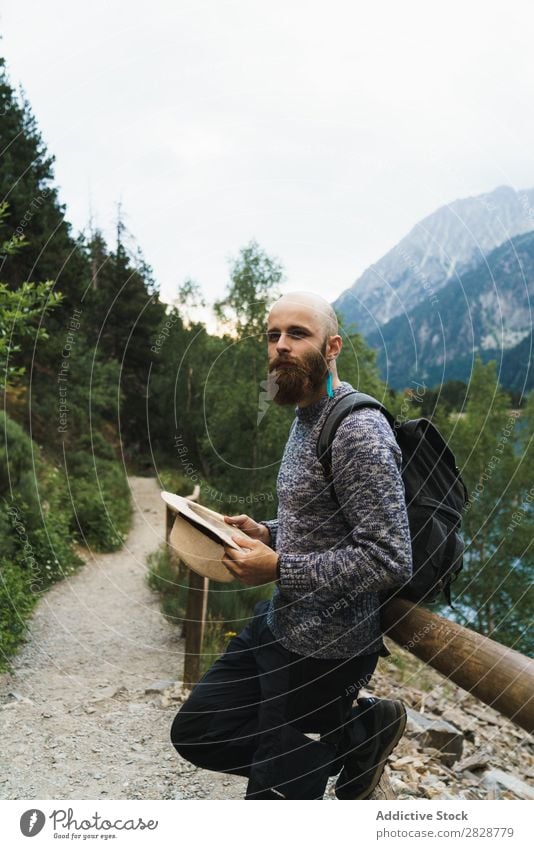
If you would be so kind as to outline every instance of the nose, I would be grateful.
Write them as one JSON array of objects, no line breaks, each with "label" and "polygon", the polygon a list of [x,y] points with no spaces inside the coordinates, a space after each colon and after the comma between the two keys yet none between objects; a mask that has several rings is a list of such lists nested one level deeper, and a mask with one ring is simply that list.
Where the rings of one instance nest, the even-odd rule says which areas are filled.
[{"label": "nose", "polygon": [[281,333],[276,345],[276,349],[278,354],[282,353],[290,350],[290,337],[283,333]]}]

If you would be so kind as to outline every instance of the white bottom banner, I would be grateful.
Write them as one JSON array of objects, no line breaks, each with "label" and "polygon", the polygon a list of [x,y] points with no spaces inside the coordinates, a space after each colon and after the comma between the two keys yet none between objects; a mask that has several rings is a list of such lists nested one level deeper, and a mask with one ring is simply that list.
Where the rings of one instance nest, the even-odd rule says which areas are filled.
[{"label": "white bottom banner", "polygon": [[398,802],[363,801],[331,804],[308,801],[295,802],[269,815],[261,801],[246,801],[72,800],[8,800],[0,802],[2,817],[2,844],[7,847],[26,846],[35,838],[34,849],[70,843],[116,846],[176,847],[197,845],[203,849],[210,845],[231,849],[272,849],[273,841],[285,847],[296,838],[307,849],[334,846],[336,839],[343,840],[343,846],[361,846],[430,847],[434,845],[527,847],[532,844],[532,830],[533,802],[504,800],[494,801],[428,800]]}]

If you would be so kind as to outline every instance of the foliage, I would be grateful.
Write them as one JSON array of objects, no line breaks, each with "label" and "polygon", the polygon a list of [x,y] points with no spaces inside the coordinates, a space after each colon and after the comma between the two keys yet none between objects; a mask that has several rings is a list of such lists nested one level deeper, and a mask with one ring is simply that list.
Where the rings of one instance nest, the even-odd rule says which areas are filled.
[{"label": "foliage", "polygon": [[37,600],[38,596],[32,593],[30,587],[31,579],[19,569],[18,565],[2,557],[0,561],[0,671],[6,670],[8,660],[17,650],[26,633],[26,620]]},{"label": "foliage", "polygon": [[458,599],[462,621],[484,634],[527,654],[534,648],[532,638],[525,629],[534,601],[532,582],[534,575],[532,544],[534,532],[534,493],[530,476],[534,458],[532,435],[534,420],[534,397],[532,393],[523,412],[512,409],[508,395],[499,386],[494,361],[485,365],[477,357],[468,391],[468,399],[464,414],[444,418],[442,429],[454,451],[469,492],[470,500],[463,524],[466,549],[463,571],[454,585],[455,595]]},{"label": "foliage", "polygon": [[[3,390],[24,374],[24,366],[14,364],[13,356],[21,350],[20,341],[33,335],[36,339],[47,339],[47,333],[43,326],[36,327],[38,319],[42,317],[44,309],[58,306],[61,302],[61,294],[52,292],[53,281],[38,284],[24,282],[17,290],[11,290],[6,283],[0,282],[0,385]],[[16,233],[0,245],[0,255],[4,261],[6,257],[14,255],[27,244],[23,236]],[[0,229],[4,225],[8,212],[8,203],[3,201],[0,205]]]},{"label": "foliage", "polygon": [[214,315],[240,340],[249,336],[264,339],[267,315],[271,304],[280,294],[279,285],[283,278],[283,270],[279,261],[268,256],[255,241],[251,242],[241,250],[238,257],[231,263],[230,284],[225,297],[214,304]]},{"label": "foliage", "polygon": [[64,477],[63,496],[63,508],[69,510],[70,517],[69,528],[75,539],[98,551],[112,551],[120,548],[131,525],[131,495],[126,475],[117,461],[104,459],[87,453],[79,452],[70,458],[69,466],[61,471]]}]

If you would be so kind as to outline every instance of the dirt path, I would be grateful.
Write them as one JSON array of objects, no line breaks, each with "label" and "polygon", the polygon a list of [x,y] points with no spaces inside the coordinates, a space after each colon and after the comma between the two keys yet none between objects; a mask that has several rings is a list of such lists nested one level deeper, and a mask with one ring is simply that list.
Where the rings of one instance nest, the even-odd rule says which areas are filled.
[{"label": "dirt path", "polygon": [[164,508],[155,479],[132,477],[130,483],[135,509],[133,528],[122,550],[111,554],[89,554],[79,573],[54,586],[41,600],[30,623],[30,638],[13,663],[13,673],[0,676],[0,722],[2,742],[0,758],[0,797],[6,799],[118,799],[243,798],[245,780],[197,769],[179,758],[169,741],[169,729],[180,702],[169,698],[169,681],[180,681],[184,647],[177,628],[163,619],[158,598],[146,585],[146,557],[162,543],[164,532]]}]

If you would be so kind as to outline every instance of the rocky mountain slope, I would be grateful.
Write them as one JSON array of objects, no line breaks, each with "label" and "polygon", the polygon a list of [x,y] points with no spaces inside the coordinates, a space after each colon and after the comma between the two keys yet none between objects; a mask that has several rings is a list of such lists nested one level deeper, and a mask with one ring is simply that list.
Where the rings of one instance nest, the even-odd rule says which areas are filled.
[{"label": "rocky mountain slope", "polygon": [[425,301],[432,303],[439,292],[449,281],[480,264],[488,253],[514,236],[534,229],[534,189],[517,192],[509,186],[501,186],[491,192],[474,197],[459,199],[442,207],[416,224],[404,239],[369,269],[333,303],[347,326],[353,323],[364,336]]},{"label": "rocky mountain slope", "polygon": [[534,233],[530,232],[513,238],[494,250],[475,268],[451,279],[441,288],[434,303],[425,299],[410,311],[398,316],[367,337],[369,344],[378,351],[378,363],[391,386],[398,387],[406,386],[411,379],[431,386],[451,379],[468,380],[475,353],[479,351],[484,361],[495,359],[499,365],[506,353],[506,367],[501,378],[504,385],[519,387],[532,385],[528,352],[524,351],[532,332],[532,301],[534,294]]}]

